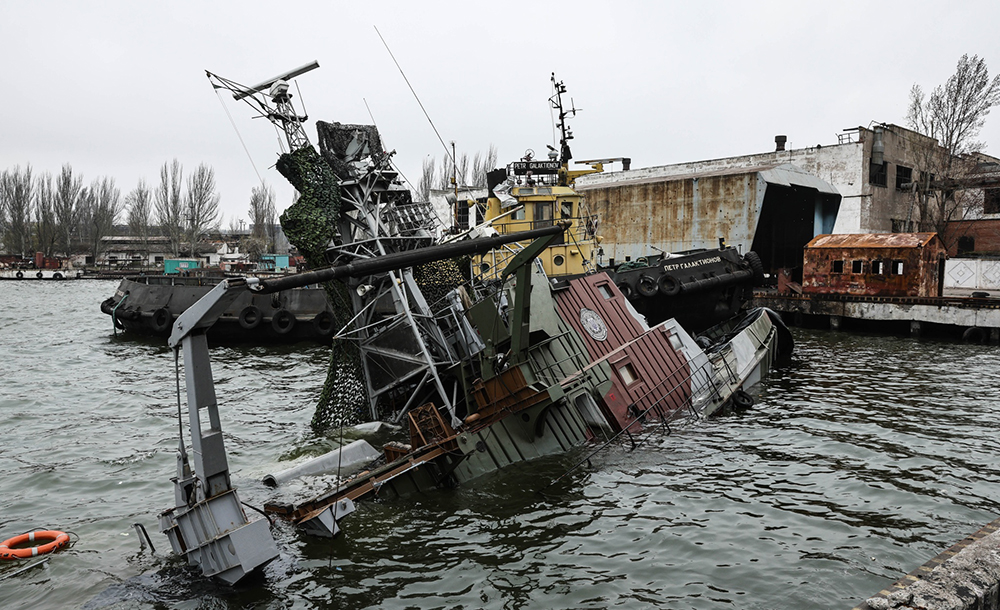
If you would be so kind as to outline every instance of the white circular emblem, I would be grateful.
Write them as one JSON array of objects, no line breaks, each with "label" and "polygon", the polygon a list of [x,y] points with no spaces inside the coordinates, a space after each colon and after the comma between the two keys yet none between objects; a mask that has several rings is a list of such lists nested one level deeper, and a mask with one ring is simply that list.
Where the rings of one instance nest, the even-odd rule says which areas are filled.
[{"label": "white circular emblem", "polygon": [[593,339],[600,341],[606,341],[608,334],[607,328],[602,318],[597,312],[587,308],[582,308],[580,314],[580,321],[583,327]]}]

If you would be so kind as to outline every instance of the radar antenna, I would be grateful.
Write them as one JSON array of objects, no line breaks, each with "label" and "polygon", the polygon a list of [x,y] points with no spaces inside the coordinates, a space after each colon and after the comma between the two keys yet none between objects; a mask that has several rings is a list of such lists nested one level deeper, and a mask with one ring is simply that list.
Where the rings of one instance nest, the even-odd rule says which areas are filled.
[{"label": "radar antenna", "polygon": [[304,112],[300,115],[295,109],[291,101],[293,96],[289,92],[289,80],[319,67],[318,61],[314,61],[262,82],[252,87],[245,86],[206,70],[206,75],[212,83],[213,88],[230,90],[233,94],[234,99],[244,101],[284,132],[290,152],[311,144],[303,126],[308,117]]}]

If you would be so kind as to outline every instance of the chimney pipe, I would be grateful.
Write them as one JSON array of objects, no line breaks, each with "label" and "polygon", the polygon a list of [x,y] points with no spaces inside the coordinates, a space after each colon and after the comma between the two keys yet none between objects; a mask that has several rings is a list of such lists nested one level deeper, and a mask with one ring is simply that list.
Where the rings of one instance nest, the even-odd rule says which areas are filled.
[{"label": "chimney pipe", "polygon": [[775,135],[776,152],[785,151],[785,145],[787,140],[787,136],[783,135]]}]

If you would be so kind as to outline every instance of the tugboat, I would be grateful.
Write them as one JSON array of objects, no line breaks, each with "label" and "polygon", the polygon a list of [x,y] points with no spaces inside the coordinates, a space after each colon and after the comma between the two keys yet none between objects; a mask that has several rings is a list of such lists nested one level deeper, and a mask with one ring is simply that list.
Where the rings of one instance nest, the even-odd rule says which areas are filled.
[{"label": "tugboat", "polygon": [[[650,328],[606,272],[552,278],[538,261],[571,227],[562,219],[528,231],[436,244],[428,205],[412,201],[400,183],[374,126],[318,123],[320,153],[307,141],[299,114],[292,108],[286,80],[312,67],[306,66],[249,89],[211,74],[214,83],[251,102],[286,133],[292,152],[280,156],[277,167],[302,195],[282,217],[284,231],[312,265],[325,257],[327,268],[279,279],[226,278],[175,320],[168,343],[184,359],[192,452],[180,438],[173,507],[160,514],[160,524],[174,551],[207,574],[233,584],[277,556],[278,549],[264,521],[248,521],[231,483],[205,333],[233,302],[247,295],[273,294],[307,284],[322,284],[334,300],[337,325],[331,362],[334,418],[342,426],[353,419],[403,424],[404,436],[383,446],[378,457],[359,474],[341,477],[333,489],[300,503],[273,502],[264,510],[288,519],[310,534],[331,537],[341,533],[340,521],[354,510],[354,502],[376,495],[399,494],[467,483],[508,465],[636,431],[651,422],[705,416],[729,406],[746,406],[751,400],[745,390],[787,354],[781,327],[766,310],[751,311],[742,319],[696,339],[672,319]],[[462,274],[462,261],[498,261],[498,251],[517,250],[483,277]]]},{"label": "tugboat", "polygon": [[[602,172],[606,164],[621,163],[627,167],[631,160],[623,157],[578,162],[589,165],[589,169],[569,170],[572,155],[569,142],[573,137],[567,123],[568,117],[575,116],[575,108],[566,109],[561,99],[567,88],[552,74],[554,93],[549,102],[556,115],[561,136],[559,150],[549,145],[548,160],[536,160],[531,149],[519,160],[488,174],[488,196],[483,211],[485,221],[477,232],[487,226],[501,235],[548,226],[560,220],[572,223],[538,258],[548,276],[557,281],[597,272],[608,274],[633,306],[652,325],[675,318],[690,332],[697,332],[737,315],[752,296],[752,287],[763,284],[764,274],[759,257],[752,251],[744,256],[721,240],[718,250],[695,250],[673,253],[659,252],[631,261],[603,264],[599,217],[588,213],[584,198],[573,188],[576,179],[585,175]],[[478,257],[475,261],[480,279],[491,279],[517,251],[515,246]]]}]

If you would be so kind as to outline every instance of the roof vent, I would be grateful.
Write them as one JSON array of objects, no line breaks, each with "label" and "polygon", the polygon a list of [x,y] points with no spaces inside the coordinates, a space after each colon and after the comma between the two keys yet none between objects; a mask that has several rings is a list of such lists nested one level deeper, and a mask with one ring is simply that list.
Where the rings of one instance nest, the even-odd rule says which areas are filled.
[{"label": "roof vent", "polygon": [[787,136],[783,135],[775,135],[776,152],[783,151],[785,150],[785,145],[787,140]]}]

